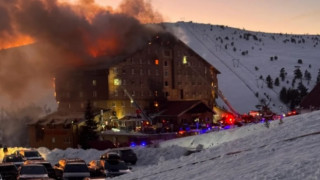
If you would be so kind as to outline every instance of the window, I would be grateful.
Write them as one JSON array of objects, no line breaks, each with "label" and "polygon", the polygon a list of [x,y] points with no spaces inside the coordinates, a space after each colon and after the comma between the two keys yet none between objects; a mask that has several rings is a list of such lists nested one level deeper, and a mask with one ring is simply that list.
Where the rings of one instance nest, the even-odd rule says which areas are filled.
[{"label": "window", "polygon": [[156,70],[156,76],[160,75],[159,74],[159,70]]},{"label": "window", "polygon": [[126,74],[126,70],[124,68],[122,71],[122,74]]},{"label": "window", "polygon": [[133,69],[131,69],[131,74],[134,75],[135,74],[135,70]]},{"label": "window", "polygon": [[92,85],[95,86],[97,85],[97,81],[96,80],[92,80]]},{"label": "window", "polygon": [[123,81],[123,85],[126,85],[126,80],[124,79]]},{"label": "window", "polygon": [[141,75],[145,74],[143,73],[143,69],[140,69],[140,75]]},{"label": "window", "polygon": [[97,91],[93,91],[92,95],[94,96],[92,97],[97,97]]},{"label": "window", "polygon": [[79,97],[83,98],[81,97],[83,97],[83,92],[81,90],[79,93]]},{"label": "window", "polygon": [[187,56],[183,56],[182,64],[187,64],[188,63],[187,60]]},{"label": "window", "polygon": [[55,137],[52,138],[52,143],[55,143]]},{"label": "window", "polygon": [[156,96],[158,96],[158,91],[154,91],[154,96],[158,97]]},{"label": "window", "polygon": [[168,72],[169,71],[165,70],[164,75],[167,76],[168,76]]},{"label": "window", "polygon": [[164,66],[167,66],[168,65],[166,60],[164,63]]},{"label": "window", "polygon": [[166,80],[165,82],[165,86],[168,86],[168,82]]},{"label": "window", "polygon": [[115,78],[114,81],[114,85],[117,85],[115,86],[121,85],[121,80],[117,78]]},{"label": "window", "polygon": [[139,60],[140,65],[141,64],[143,64],[143,62],[141,58]]},{"label": "window", "polygon": [[168,97],[169,96],[169,92],[165,92],[165,96]]},{"label": "window", "polygon": [[118,96],[118,91],[116,89],[114,92],[114,96]]},{"label": "window", "polygon": [[70,110],[71,108],[71,104],[69,102],[68,107]]},{"label": "window", "polygon": [[116,107],[116,103],[114,102],[112,102],[112,107]]},{"label": "window", "polygon": [[148,75],[152,74],[151,73],[151,70],[149,68],[147,71]]},{"label": "window", "polygon": [[155,59],[155,63],[154,61],[155,65],[159,65],[159,60],[157,59]]},{"label": "window", "polygon": [[83,102],[82,104],[81,102],[80,107],[83,109],[85,107]]}]

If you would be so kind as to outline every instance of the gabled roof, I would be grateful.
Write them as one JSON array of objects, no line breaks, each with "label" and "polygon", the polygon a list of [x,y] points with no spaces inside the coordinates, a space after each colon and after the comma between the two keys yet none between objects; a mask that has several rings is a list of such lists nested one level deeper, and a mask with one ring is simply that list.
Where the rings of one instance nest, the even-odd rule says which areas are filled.
[{"label": "gabled roof", "polygon": [[83,112],[75,113],[77,112],[72,113],[54,112],[44,117],[33,123],[28,124],[31,125],[36,125],[34,124],[43,125],[50,125],[48,124],[57,125],[68,125],[73,123],[76,124],[80,123],[84,121],[84,114]]},{"label": "gabled roof", "polygon": [[303,98],[300,104],[301,107],[306,109],[312,107],[310,106],[315,107],[320,107],[320,83],[318,83],[312,90],[308,95]]},{"label": "gabled roof", "polygon": [[178,117],[188,112],[193,113],[211,112],[214,113],[206,104],[199,100],[195,100],[191,101],[169,101],[166,106],[166,110],[165,108],[158,116],[167,116]]}]

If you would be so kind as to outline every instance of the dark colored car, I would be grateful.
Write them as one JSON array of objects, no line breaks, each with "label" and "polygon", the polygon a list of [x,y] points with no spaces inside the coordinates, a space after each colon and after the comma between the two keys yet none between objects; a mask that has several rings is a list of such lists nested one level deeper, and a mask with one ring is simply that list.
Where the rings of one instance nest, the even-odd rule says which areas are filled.
[{"label": "dark colored car", "polygon": [[16,166],[12,163],[1,163],[0,166],[0,173],[3,179],[6,180],[16,180],[18,175],[18,170]]},{"label": "dark colored car", "polygon": [[46,169],[48,173],[48,176],[51,178],[56,178],[55,170],[53,168],[51,164],[52,163],[47,162],[49,161],[43,160],[28,160],[23,163],[25,164],[42,164]]},{"label": "dark colored car", "polygon": [[18,169],[24,162],[24,160],[22,156],[20,155],[10,154],[12,155],[6,155],[3,157],[3,161],[2,162],[4,163],[9,162],[13,163]]},{"label": "dark colored car", "polygon": [[25,160],[44,160],[44,159],[41,155],[37,150],[28,149],[26,150],[18,150],[13,154],[17,155],[21,155],[24,159]]},{"label": "dark colored car", "polygon": [[17,178],[18,180],[33,179],[49,179],[48,173],[46,169],[43,165],[39,164],[23,164],[19,169],[18,178]]},{"label": "dark colored car", "polygon": [[130,164],[135,165],[137,161],[137,157],[134,151],[130,148],[114,148],[116,149],[112,149],[106,150],[108,151],[100,156],[100,159],[104,160],[108,159],[108,154],[112,153],[113,154],[115,153],[119,155],[121,160],[122,160],[126,163],[132,163]]},{"label": "dark colored car", "polygon": [[83,160],[79,159],[60,159],[58,165],[57,163],[54,167],[56,174],[57,179],[82,179],[80,180],[90,177],[90,173],[86,163]]},{"label": "dark colored car", "polygon": [[112,177],[119,176],[124,174],[131,173],[131,168],[128,167],[125,162],[120,160],[115,159],[111,159],[109,160],[93,160],[90,162],[88,167],[93,176],[91,177]]}]

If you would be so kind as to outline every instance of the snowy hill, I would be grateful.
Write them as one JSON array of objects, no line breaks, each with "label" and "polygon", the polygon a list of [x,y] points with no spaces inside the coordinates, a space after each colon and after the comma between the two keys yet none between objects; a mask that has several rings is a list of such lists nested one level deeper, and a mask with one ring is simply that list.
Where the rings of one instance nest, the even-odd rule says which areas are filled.
[{"label": "snowy hill", "polygon": [[[292,87],[292,81],[294,77],[294,70],[299,67],[303,75],[306,70],[311,73],[311,79],[309,83],[303,78],[302,83],[310,90],[315,86],[320,66],[320,36],[306,35],[298,35],[276,34],[247,31],[233,28],[188,22],[180,22],[172,24],[165,24],[177,37],[188,45],[222,73],[218,76],[218,83],[220,89],[234,108],[241,113],[246,113],[257,108],[254,107],[259,104],[259,100],[263,98],[270,102],[270,106],[272,110],[279,113],[288,111],[285,105],[279,101],[279,93],[282,87],[292,88],[297,88],[298,82]],[[267,87],[266,78],[269,74],[274,82],[277,77],[280,79],[279,75],[281,67],[285,69],[287,76],[284,81],[280,81],[280,86],[275,86],[271,89]],[[301,58],[302,64],[297,63]],[[225,106],[220,102],[221,106]]]},{"label": "snowy hill", "polygon": [[[126,174],[113,179],[164,179],[168,180],[201,179],[216,179],[220,180],[231,179],[278,179],[282,180],[319,179],[320,175],[319,165],[320,161],[320,156],[318,156],[320,149],[320,143],[319,139],[320,133],[320,111],[313,112],[284,118],[284,123],[279,125],[279,121],[271,121],[270,128],[266,128],[262,123],[213,132],[205,134],[176,139],[160,143],[158,147],[137,147],[133,148],[138,157],[137,165],[133,166],[132,173],[127,175]],[[81,158],[88,162],[94,159],[98,159],[103,152],[92,149],[88,150],[76,149],[69,149],[65,150],[55,149],[51,151],[45,148],[39,148],[40,153],[50,162],[54,165],[61,158]],[[186,155],[187,150],[197,148],[202,151],[189,155]],[[9,152],[13,152],[16,148],[9,148]],[[0,153],[0,160],[3,156],[2,150]]]}]

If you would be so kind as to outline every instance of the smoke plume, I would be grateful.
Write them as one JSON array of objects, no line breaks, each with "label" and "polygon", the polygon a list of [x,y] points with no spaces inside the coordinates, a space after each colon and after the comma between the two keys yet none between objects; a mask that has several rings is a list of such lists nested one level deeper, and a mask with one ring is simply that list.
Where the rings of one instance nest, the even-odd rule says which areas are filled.
[{"label": "smoke plume", "polygon": [[[151,4],[142,0],[125,0],[116,8],[98,6],[94,0],[80,0],[75,4],[53,0],[0,0],[0,107],[10,109],[20,109],[24,107],[29,107],[30,103],[35,104],[41,108],[39,102],[44,103],[50,106],[48,99],[54,100],[52,82],[53,74],[61,70],[103,63],[111,60],[115,57],[129,54],[144,46],[155,32],[162,31],[160,27],[154,27],[146,26],[145,23],[157,23],[161,22],[161,15],[153,10]],[[17,130],[6,126],[6,135]],[[21,120],[15,120],[14,127]],[[14,119],[20,118],[16,115]]]},{"label": "smoke plume", "polygon": [[145,44],[155,32],[154,29],[147,28],[143,23],[160,22],[161,20],[159,13],[153,11],[151,4],[141,0],[124,0],[117,9],[100,7],[92,0],[80,0],[78,4],[60,3],[56,0],[4,0],[0,5],[0,49],[32,42],[36,43],[25,47],[21,47],[0,51],[0,93],[4,94],[13,99],[18,99],[23,96],[30,83],[34,82],[43,83],[43,87],[50,87],[50,78],[53,73],[61,69],[71,68],[99,63],[120,55],[125,55],[133,52]]}]

